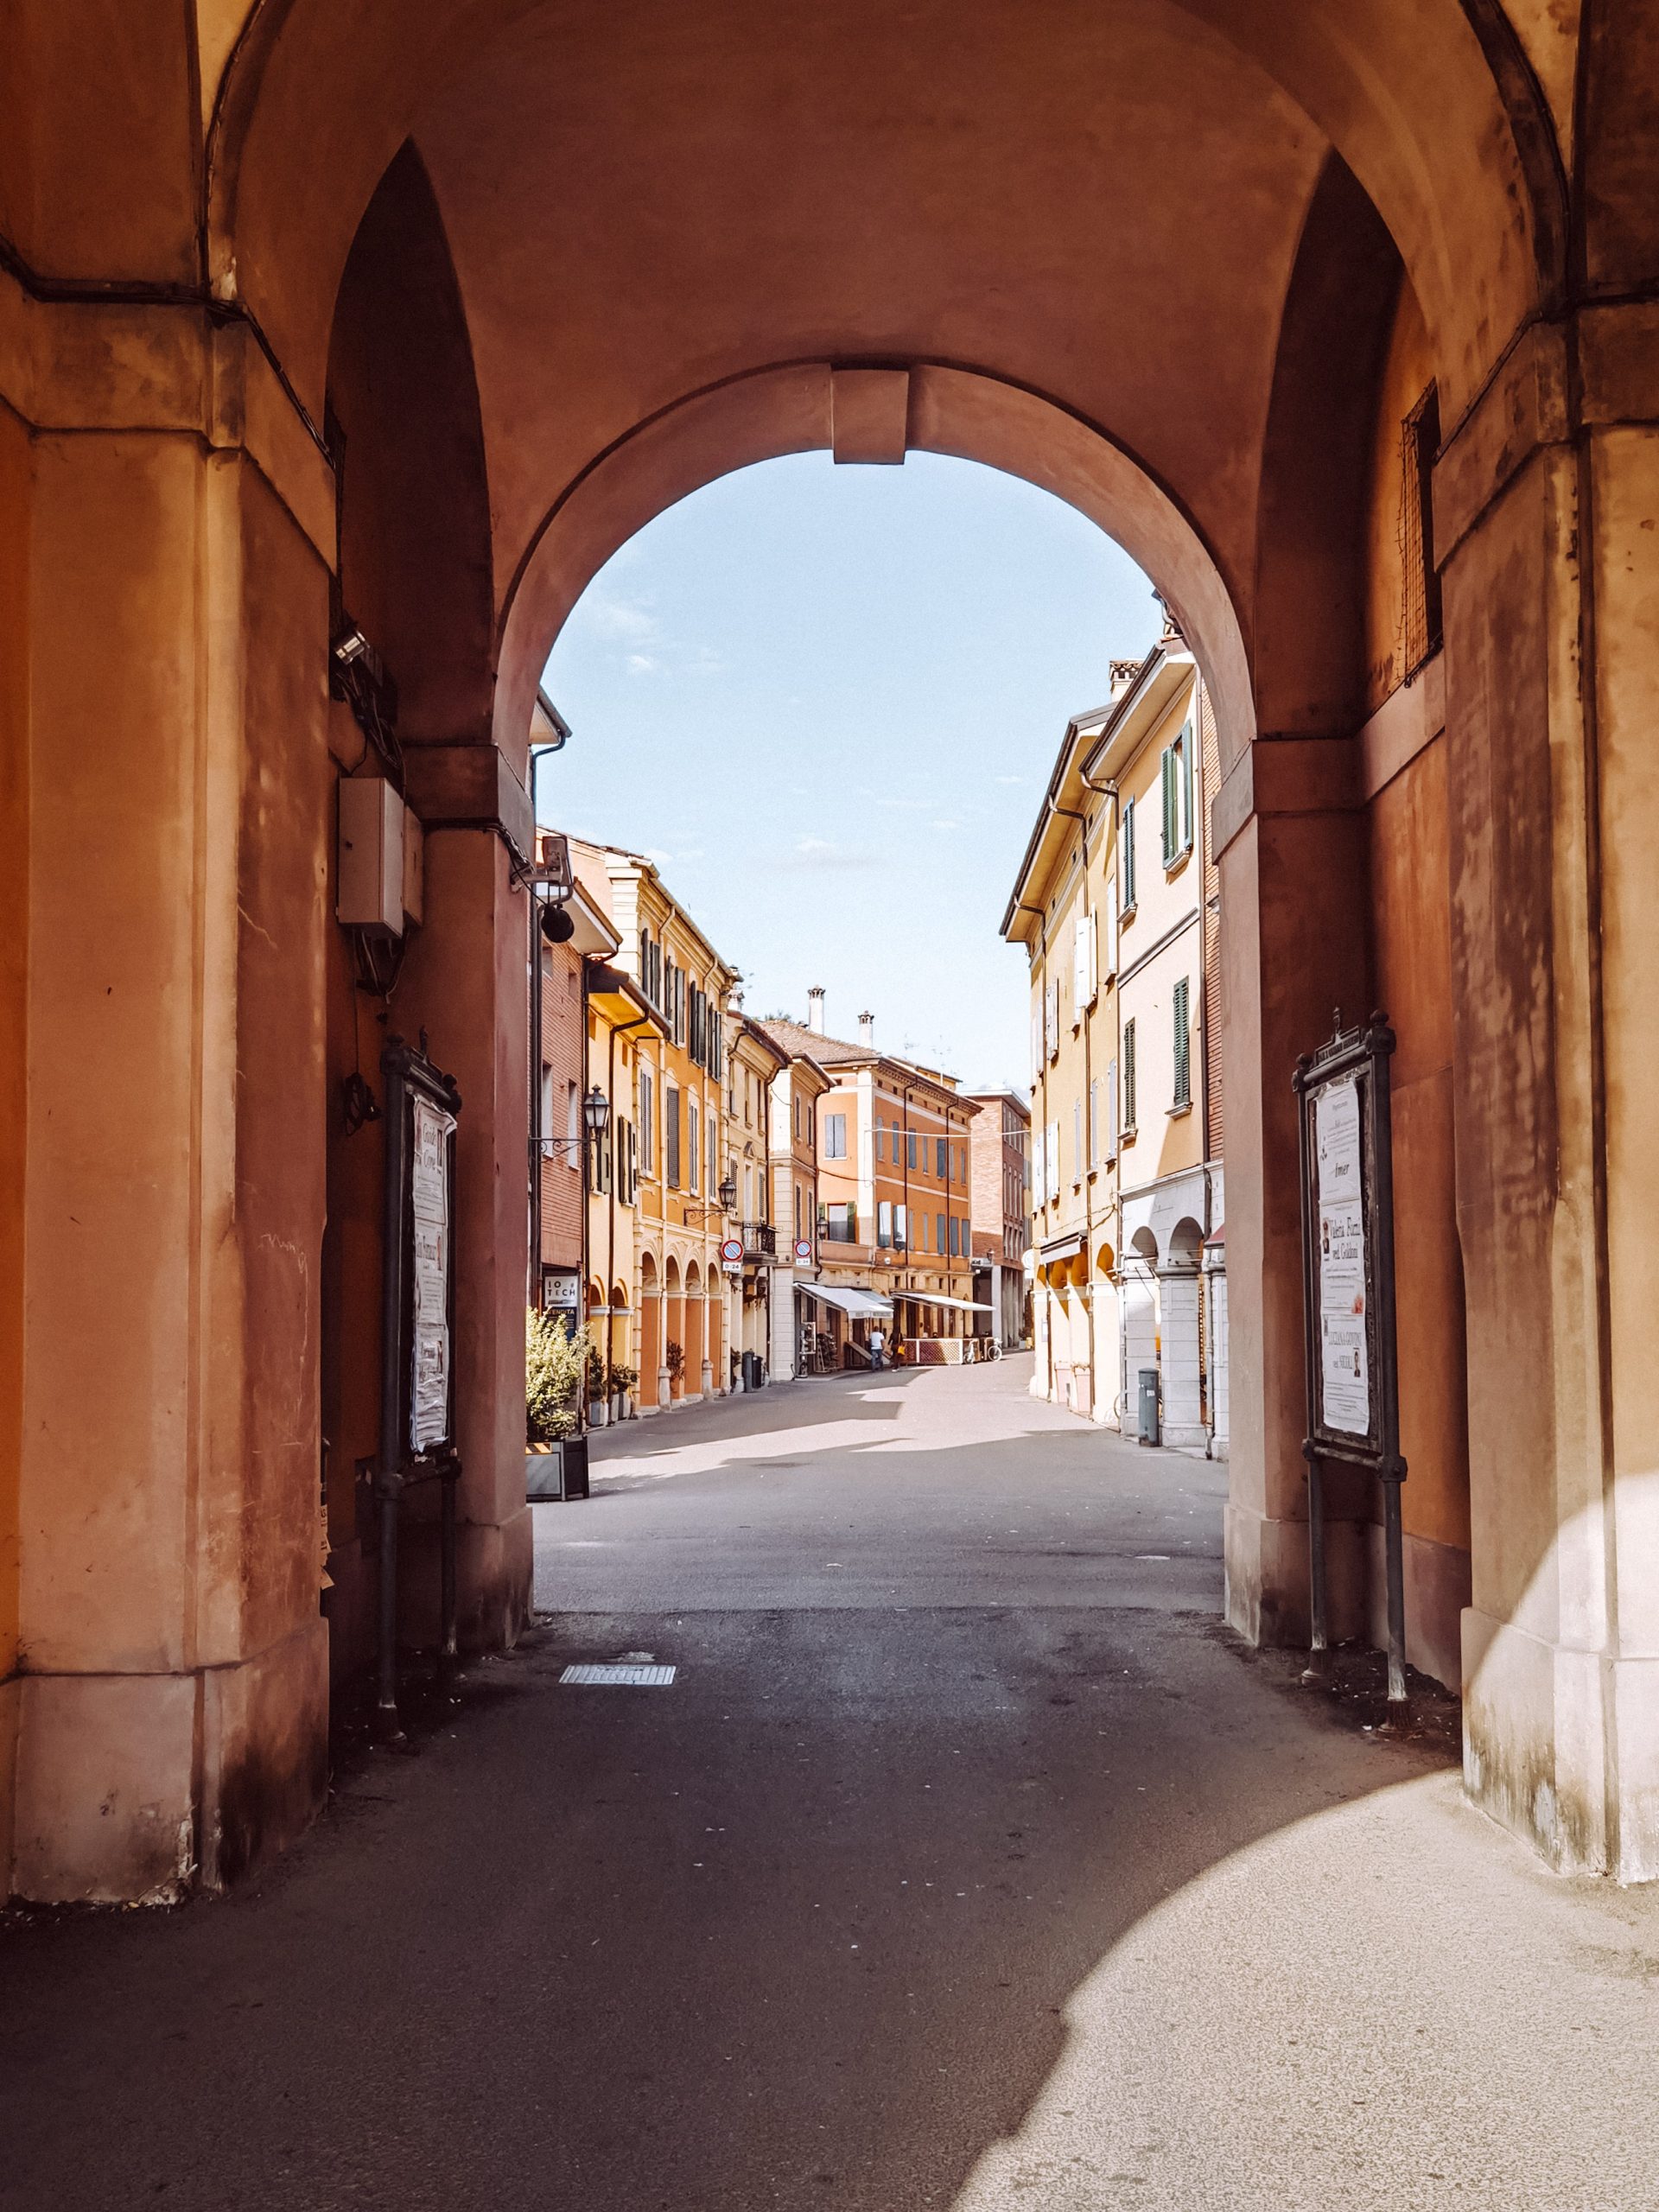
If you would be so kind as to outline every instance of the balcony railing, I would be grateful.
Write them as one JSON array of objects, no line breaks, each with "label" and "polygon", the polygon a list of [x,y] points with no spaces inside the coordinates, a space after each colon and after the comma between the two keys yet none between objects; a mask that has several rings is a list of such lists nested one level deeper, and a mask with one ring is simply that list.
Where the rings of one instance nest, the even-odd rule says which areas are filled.
[{"label": "balcony railing", "polygon": [[745,1256],[748,1258],[775,1258],[777,1249],[776,1230],[772,1224],[747,1222],[742,1224],[741,1236]]}]

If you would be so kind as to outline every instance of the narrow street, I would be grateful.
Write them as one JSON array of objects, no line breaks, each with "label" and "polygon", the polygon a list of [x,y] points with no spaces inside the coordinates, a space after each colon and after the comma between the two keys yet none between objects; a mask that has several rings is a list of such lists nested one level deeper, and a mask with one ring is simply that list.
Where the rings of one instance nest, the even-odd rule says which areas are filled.
[{"label": "narrow street", "polygon": [[[1287,1662],[1243,1654],[1217,1624],[1224,1467],[1126,1446],[1027,1396],[1028,1359],[994,1366],[802,1382],[597,1437],[593,1500],[537,1509],[537,1631],[513,1655],[472,1671],[457,1718],[406,1758],[381,1752],[351,1770],[311,1837],[243,1891],[175,1911],[16,1916],[0,1932],[0,2202],[9,2207],[267,2209],[582,2207],[582,2212],[1148,2207],[1161,2212],[1306,2212],[1383,2206],[1630,2212],[1652,2203],[1652,2087],[1659,2056],[1659,1895],[1560,1879],[1471,1808],[1441,1758],[1366,1738],[1295,1688]],[[671,1688],[562,1687],[565,1664],[632,1652],[675,1666]]]}]

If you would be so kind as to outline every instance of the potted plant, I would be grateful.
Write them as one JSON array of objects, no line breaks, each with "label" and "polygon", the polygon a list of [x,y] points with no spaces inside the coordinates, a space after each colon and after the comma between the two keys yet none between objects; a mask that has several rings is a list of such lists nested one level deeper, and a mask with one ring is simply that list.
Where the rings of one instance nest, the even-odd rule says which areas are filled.
[{"label": "potted plant", "polygon": [[[532,1497],[580,1497],[588,1496],[586,1437],[582,1433],[582,1401],[584,1369],[592,1356],[586,1328],[571,1331],[558,1313],[531,1309],[526,1318],[526,1442],[531,1465],[528,1494]],[[534,1465],[539,1459],[548,1462],[543,1471]]]},{"label": "potted plant", "polygon": [[634,1410],[633,1397],[640,1379],[639,1370],[626,1364],[616,1364],[610,1370],[613,1419],[619,1421],[632,1418]]},{"label": "potted plant", "polygon": [[669,1339],[665,1345],[664,1358],[670,1377],[671,1395],[677,1397],[683,1393],[685,1357],[683,1345],[676,1340]]},{"label": "potted plant", "polygon": [[590,1424],[596,1428],[607,1425],[610,1416],[609,1401],[606,1389],[604,1363],[597,1345],[588,1342],[587,1354],[587,1394]]}]

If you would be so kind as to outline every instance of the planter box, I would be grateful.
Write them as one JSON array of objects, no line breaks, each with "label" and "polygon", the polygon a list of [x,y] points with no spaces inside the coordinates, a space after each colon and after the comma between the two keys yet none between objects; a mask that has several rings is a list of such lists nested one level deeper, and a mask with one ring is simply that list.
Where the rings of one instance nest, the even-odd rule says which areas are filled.
[{"label": "planter box", "polygon": [[588,1438],[577,1436],[540,1448],[533,1447],[526,1452],[526,1493],[530,1502],[574,1501],[589,1497]]}]

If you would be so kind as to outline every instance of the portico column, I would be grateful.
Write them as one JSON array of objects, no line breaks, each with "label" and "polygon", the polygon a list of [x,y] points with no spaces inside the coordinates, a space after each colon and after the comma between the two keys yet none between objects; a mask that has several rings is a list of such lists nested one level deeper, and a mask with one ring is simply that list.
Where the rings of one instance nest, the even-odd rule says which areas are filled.
[{"label": "portico column", "polygon": [[[1292,1078],[1296,1059],[1328,1038],[1338,1007],[1347,1023],[1367,1016],[1366,863],[1351,742],[1341,739],[1256,739],[1225,778],[1213,804],[1212,831],[1221,875],[1225,1016],[1222,1028],[1227,1121],[1227,1221],[1230,1272],[1250,1291],[1234,1304],[1229,1332],[1230,1474],[1225,1526],[1225,1604],[1228,1621],[1253,1643],[1299,1644],[1307,1638],[1306,1472],[1300,1449],[1306,1428],[1298,1125]],[[1326,1483],[1327,1558],[1333,1634],[1356,1633],[1363,1619],[1364,1562],[1358,1497],[1336,1471]]]},{"label": "portico column", "polygon": [[29,1320],[17,1366],[16,1655],[1,1650],[0,1889],[41,1899],[137,1899],[221,1882],[303,1827],[321,1802],[327,1777],[327,1629],[318,1609],[321,1560],[317,1287],[323,1216],[322,956],[329,775],[325,735],[331,474],[245,332],[183,308],[57,305],[26,297],[3,274],[8,327],[33,334],[0,411],[0,535],[9,540],[3,684],[13,842],[2,872],[21,888],[7,963],[26,993],[25,1117],[9,1133],[16,1237],[0,1249]]},{"label": "portico column", "polygon": [[[512,889],[510,853],[495,828],[431,827],[425,840],[425,919],[410,940],[389,1026],[410,1035],[424,1027],[432,1058],[457,1080],[462,1100],[456,1141],[455,1392],[462,1476],[458,1497],[458,1627],[464,1649],[499,1649],[512,1643],[529,1613],[532,1530],[524,1477],[524,1306],[528,1226],[521,1166],[528,1130],[524,893]],[[399,1580],[415,1622],[430,1626],[436,1599],[435,1528],[425,1516],[429,1500],[413,1493]],[[411,747],[417,785],[432,770]],[[519,810],[527,838],[528,798]]]},{"label": "portico column", "polygon": [[1555,1864],[1643,1879],[1659,1876],[1659,1382],[1653,1357],[1654,1294],[1659,1267],[1659,1182],[1650,1130],[1658,1030],[1650,979],[1659,808],[1652,737],[1659,684],[1655,518],[1659,517],[1659,401],[1649,308],[1586,314],[1576,333],[1541,327],[1524,340],[1436,470],[1436,524],[1445,562],[1453,962],[1458,1013],[1455,1084],[1458,1215],[1467,1299],[1472,1602],[1464,1617],[1465,1781],[1475,1801],[1534,1841]]}]

